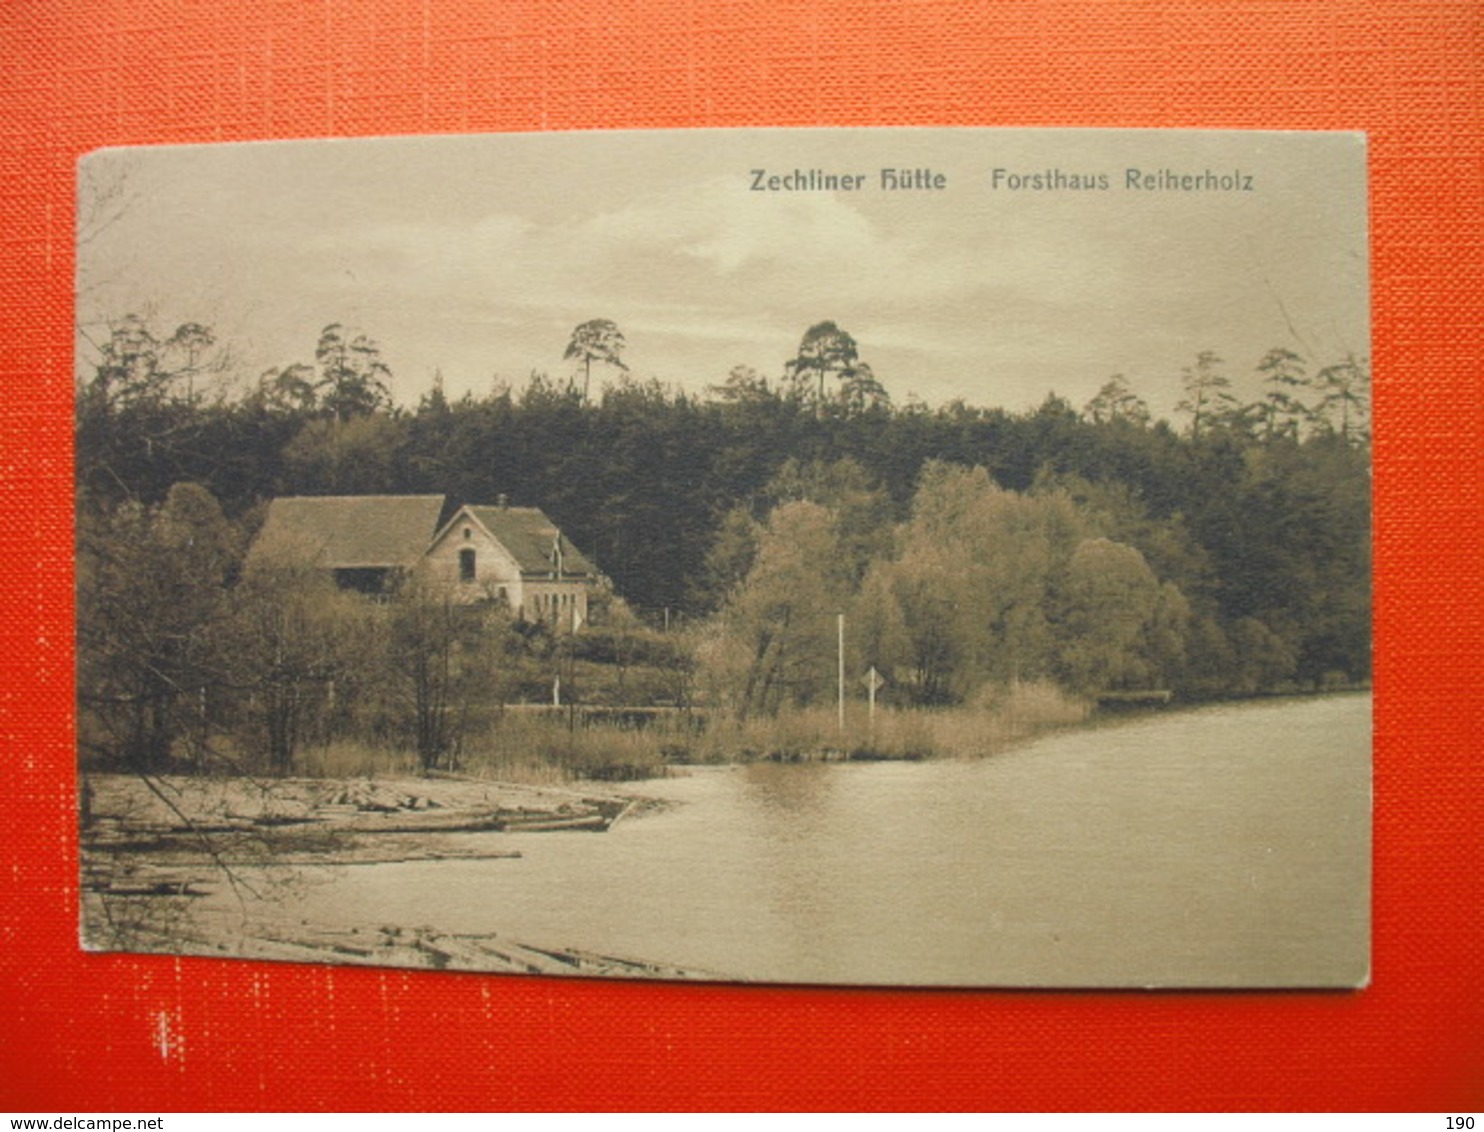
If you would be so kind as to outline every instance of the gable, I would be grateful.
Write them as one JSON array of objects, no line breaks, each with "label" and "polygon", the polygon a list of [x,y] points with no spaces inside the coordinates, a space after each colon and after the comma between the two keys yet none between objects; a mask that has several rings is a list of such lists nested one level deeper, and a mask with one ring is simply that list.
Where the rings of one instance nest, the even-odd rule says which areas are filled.
[{"label": "gable", "polygon": [[480,578],[508,582],[517,581],[522,575],[521,566],[507,548],[486,529],[484,525],[471,515],[468,507],[460,509],[438,534],[426,551],[424,561],[451,578],[455,576],[455,569],[462,580],[462,567],[457,566],[461,553],[472,550],[477,556],[477,570]]},{"label": "gable", "polygon": [[[548,576],[556,570],[555,552],[559,530],[545,514],[536,507],[465,506],[463,511],[473,516],[516,562],[523,575]],[[562,576],[592,578],[597,572],[586,558],[564,535],[560,540]]]}]

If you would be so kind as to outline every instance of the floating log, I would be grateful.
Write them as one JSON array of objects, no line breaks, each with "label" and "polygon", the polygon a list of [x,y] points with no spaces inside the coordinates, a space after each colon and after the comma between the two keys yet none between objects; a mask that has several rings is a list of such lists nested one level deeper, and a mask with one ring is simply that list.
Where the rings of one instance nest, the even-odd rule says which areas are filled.
[{"label": "floating log", "polygon": [[148,867],[141,867],[115,872],[105,869],[90,868],[85,871],[83,886],[85,890],[109,897],[198,897],[209,895],[218,887],[208,875],[204,877],[195,870]]},{"label": "floating log", "polygon": [[501,830],[504,818],[499,811],[458,811],[400,810],[386,813],[363,813],[353,816],[333,818],[322,823],[322,828],[328,830],[363,833],[489,832]]},{"label": "floating log", "polygon": [[586,830],[601,831],[607,829],[611,823],[610,819],[602,813],[570,817],[544,817],[518,818],[505,821],[500,828],[507,832],[545,832],[567,830]]},{"label": "floating log", "polygon": [[160,882],[117,882],[105,883],[96,887],[90,886],[90,890],[112,897],[199,897],[208,895],[214,890],[214,886],[203,887],[197,882]]}]

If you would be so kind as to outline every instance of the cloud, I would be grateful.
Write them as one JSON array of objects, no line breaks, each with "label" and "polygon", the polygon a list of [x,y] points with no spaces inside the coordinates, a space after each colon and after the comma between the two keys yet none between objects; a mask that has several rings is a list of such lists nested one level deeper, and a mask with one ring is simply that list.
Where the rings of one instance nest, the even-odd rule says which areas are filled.
[{"label": "cloud", "polygon": [[1010,405],[1034,404],[1052,387],[1071,396],[1122,369],[1136,382],[1172,381],[1198,349],[1215,348],[1239,366],[1286,336],[1284,312],[1319,351],[1364,337],[1364,224],[1319,208],[1296,212],[1278,192],[1246,203],[1149,197],[988,194],[964,175],[949,194],[751,192],[737,145],[670,146],[668,137],[597,150],[560,137],[541,140],[521,166],[500,146],[420,147],[394,162],[382,147],[221,147],[128,154],[139,173],[130,209],[115,227],[87,246],[81,306],[108,316],[155,298],[163,317],[209,321],[266,367],[309,357],[320,326],[342,320],[380,339],[397,363],[401,396],[414,399],[434,367],[442,367],[451,387],[479,388],[495,370],[520,381],[533,367],[557,371],[570,329],[587,318],[612,318],[624,329],[636,372],[692,385],[712,383],[739,361],[776,375],[809,324],[831,318],[849,330],[889,388]]}]

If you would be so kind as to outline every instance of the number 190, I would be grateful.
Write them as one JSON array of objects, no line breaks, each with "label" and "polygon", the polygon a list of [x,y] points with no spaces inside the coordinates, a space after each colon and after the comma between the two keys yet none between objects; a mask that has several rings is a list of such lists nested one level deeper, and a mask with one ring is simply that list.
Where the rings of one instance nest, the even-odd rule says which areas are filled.
[{"label": "number 190", "polygon": [[1471,1116],[1447,1116],[1447,1132],[1471,1132],[1475,1127],[1475,1118]]}]

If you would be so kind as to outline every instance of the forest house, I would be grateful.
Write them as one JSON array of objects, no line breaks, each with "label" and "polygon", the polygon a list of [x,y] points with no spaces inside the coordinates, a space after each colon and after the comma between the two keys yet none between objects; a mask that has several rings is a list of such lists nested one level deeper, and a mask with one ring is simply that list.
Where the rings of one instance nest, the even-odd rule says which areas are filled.
[{"label": "forest house", "polygon": [[587,621],[589,591],[598,578],[596,570],[539,508],[527,507],[463,505],[440,527],[447,500],[442,495],[282,497],[272,501],[251,553],[254,559],[274,555],[307,562],[333,573],[339,587],[373,595],[386,594],[417,571],[449,587],[457,600],[471,604],[482,601],[502,602],[525,621],[545,622],[564,629],[578,628]]},{"label": "forest house", "polygon": [[463,505],[435,536],[423,555],[423,564],[431,576],[454,587],[454,593],[464,601],[496,600],[505,604],[527,621],[549,623],[564,629],[576,629],[588,620],[588,595],[597,578],[596,570],[539,508],[510,506],[502,502],[493,506]]}]

